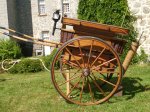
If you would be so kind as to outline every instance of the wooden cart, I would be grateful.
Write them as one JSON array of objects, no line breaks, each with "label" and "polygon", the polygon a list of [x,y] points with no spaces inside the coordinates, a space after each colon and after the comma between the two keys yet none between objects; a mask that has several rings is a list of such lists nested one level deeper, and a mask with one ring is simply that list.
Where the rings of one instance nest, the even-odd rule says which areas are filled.
[{"label": "wooden cart", "polygon": [[[135,53],[138,47],[138,44],[135,44],[129,52],[123,64],[120,61],[119,57],[123,52],[124,45],[126,44],[126,40],[116,38],[116,35],[127,35],[129,31],[126,29],[115,26],[108,25],[92,22],[74,19],[64,17],[62,18],[61,39],[60,43],[53,42],[46,40],[40,40],[18,32],[14,31],[14,30],[1,27],[0,28],[17,34],[18,36],[9,34],[4,32],[0,32],[1,33],[22,41],[31,42],[38,44],[53,46],[58,46],[59,48],[52,62],[51,69],[51,78],[54,85],[59,94],[65,99],[69,102],[81,105],[93,105],[105,102],[106,101],[115,94],[117,90],[121,83],[122,78],[129,65],[129,64]],[[55,64],[59,64],[61,69],[55,69]],[[70,26],[72,26],[72,30],[70,30]]]},{"label": "wooden cart", "polygon": [[[124,45],[125,45],[126,41],[122,39],[115,38],[116,34],[127,35],[129,30],[118,27],[109,25],[100,24],[92,22],[74,19],[64,17],[62,20],[63,26],[61,30],[61,43],[64,43],[59,49],[54,58],[51,68],[51,75],[52,81],[56,89],[62,97],[66,99],[67,101],[81,105],[89,105],[98,104],[108,100],[112,96],[114,95],[120,85],[123,74],[123,69],[119,57],[122,54]],[[61,70],[55,70],[55,64],[59,61]],[[72,26],[74,28],[71,30],[67,30],[68,26]]]}]

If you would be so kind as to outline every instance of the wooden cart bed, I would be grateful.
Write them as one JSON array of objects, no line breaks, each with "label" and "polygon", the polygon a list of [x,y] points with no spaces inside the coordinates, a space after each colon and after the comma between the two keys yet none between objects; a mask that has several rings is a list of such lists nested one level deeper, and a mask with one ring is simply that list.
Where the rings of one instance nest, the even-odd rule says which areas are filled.
[{"label": "wooden cart bed", "polygon": [[[97,37],[102,39],[112,46],[119,54],[122,54],[123,50],[123,48],[125,44],[127,41],[123,39],[117,38],[115,37],[118,35],[126,35],[130,32],[128,31],[130,30],[116,26],[103,24],[82,20],[74,19],[65,17],[62,19],[62,23],[63,25],[61,31],[61,41],[62,43],[66,42],[71,39],[74,38],[81,36],[88,36]],[[73,30],[67,29],[66,30],[66,26],[68,26],[68,25],[73,27]]]}]

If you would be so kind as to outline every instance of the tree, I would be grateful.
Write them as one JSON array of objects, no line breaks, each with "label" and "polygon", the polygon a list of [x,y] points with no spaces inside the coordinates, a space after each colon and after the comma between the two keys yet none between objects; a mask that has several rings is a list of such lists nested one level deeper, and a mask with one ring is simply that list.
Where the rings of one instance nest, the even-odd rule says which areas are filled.
[{"label": "tree", "polygon": [[119,36],[119,38],[123,38],[127,40],[128,42],[125,48],[125,53],[123,54],[123,58],[124,58],[127,52],[132,41],[135,41],[137,34],[135,30],[133,25],[136,19],[134,16],[132,16],[129,10],[127,0],[79,0],[78,13],[78,18],[81,19],[85,20],[98,22],[104,24],[114,25],[119,26],[126,28],[128,28],[130,31],[128,36]]}]

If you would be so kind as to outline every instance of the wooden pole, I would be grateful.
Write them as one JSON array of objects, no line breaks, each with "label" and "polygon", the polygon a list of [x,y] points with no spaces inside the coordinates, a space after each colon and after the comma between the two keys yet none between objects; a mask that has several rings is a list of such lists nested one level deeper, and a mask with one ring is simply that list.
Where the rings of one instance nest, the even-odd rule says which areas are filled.
[{"label": "wooden pole", "polygon": [[131,61],[136,53],[139,46],[139,42],[132,42],[130,49],[127,54],[123,63],[124,75],[127,70],[129,66]]},{"label": "wooden pole", "polygon": [[70,82],[67,80],[70,80],[70,70],[68,68],[66,71],[66,80],[68,81],[66,85],[66,90],[67,96],[70,92]]}]

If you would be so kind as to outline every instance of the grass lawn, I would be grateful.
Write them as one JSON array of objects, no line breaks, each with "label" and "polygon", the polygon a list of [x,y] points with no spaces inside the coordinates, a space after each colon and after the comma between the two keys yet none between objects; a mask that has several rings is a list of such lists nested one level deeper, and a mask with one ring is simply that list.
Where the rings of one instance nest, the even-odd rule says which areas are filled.
[{"label": "grass lawn", "polygon": [[65,101],[56,91],[53,86],[50,79],[50,74],[47,72],[43,72],[31,74],[15,74],[15,75],[4,73],[6,74],[0,74],[0,112],[150,112],[150,66],[146,66],[146,65],[141,66],[135,65],[137,66],[131,66],[128,70],[125,77],[123,79],[122,84],[124,88],[124,92],[122,97],[112,97],[109,102],[105,102],[105,103],[93,106],[79,106],[74,104],[70,104]]}]

